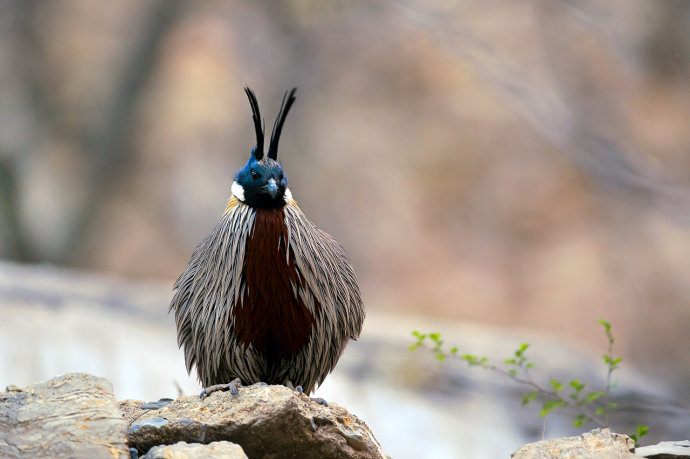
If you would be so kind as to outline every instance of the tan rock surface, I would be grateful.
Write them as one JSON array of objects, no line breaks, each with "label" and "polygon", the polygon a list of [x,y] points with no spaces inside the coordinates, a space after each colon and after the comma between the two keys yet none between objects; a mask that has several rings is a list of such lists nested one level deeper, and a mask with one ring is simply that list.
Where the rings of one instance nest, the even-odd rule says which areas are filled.
[{"label": "tan rock surface", "polygon": [[667,441],[661,442],[655,445],[650,445],[642,447],[636,448],[635,452],[637,456],[657,459],[690,458],[690,440],[684,440],[682,441]]},{"label": "tan rock surface", "polygon": [[72,373],[25,387],[10,386],[6,392],[0,392],[0,457],[29,458],[52,458],[61,457],[98,459],[129,458],[128,448],[125,443],[126,423],[112,394],[112,385],[105,379],[82,373]]},{"label": "tan rock surface", "polygon": [[182,441],[193,443],[207,443],[224,440],[239,444],[249,457],[274,458],[280,457],[371,458],[385,458],[383,451],[366,424],[343,408],[334,404],[325,407],[283,386],[268,386],[255,385],[241,388],[236,396],[226,392],[217,392],[202,400],[197,396],[188,396],[179,398],[163,408],[152,410],[142,410],[136,407],[143,402],[126,400],[119,403],[130,425],[128,439],[130,446],[135,447],[142,453],[157,445],[172,444]]},{"label": "tan rock surface", "polygon": [[609,429],[596,429],[590,432],[574,437],[568,437],[531,443],[523,446],[510,456],[514,459],[633,459],[638,457],[630,451],[634,449],[634,441],[625,435],[611,433]]},{"label": "tan rock surface", "polygon": [[142,459],[205,459],[211,457],[215,459],[248,459],[247,456],[239,445],[225,441],[221,441],[208,444],[199,444],[197,443],[189,444],[185,442],[179,442],[173,445],[169,445],[153,447],[149,451]]}]

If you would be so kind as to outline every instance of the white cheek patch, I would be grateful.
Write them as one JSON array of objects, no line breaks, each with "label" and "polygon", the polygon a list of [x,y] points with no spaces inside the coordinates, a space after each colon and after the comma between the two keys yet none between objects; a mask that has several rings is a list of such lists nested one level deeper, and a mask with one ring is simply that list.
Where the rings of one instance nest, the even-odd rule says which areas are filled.
[{"label": "white cheek patch", "polygon": [[288,187],[287,189],[286,187],[284,194],[284,199],[286,204],[289,204],[292,200],[292,194]]},{"label": "white cheek patch", "polygon": [[245,197],[244,195],[244,191],[243,187],[237,182],[235,180],[232,184],[231,189],[232,194],[239,200],[243,202],[244,202]]}]

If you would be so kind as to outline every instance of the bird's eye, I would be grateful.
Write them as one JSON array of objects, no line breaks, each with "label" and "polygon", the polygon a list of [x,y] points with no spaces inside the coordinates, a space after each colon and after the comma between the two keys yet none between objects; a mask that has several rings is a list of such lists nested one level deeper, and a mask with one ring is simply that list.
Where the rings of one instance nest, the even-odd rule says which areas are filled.
[{"label": "bird's eye", "polygon": [[283,175],[282,171],[279,175],[279,180],[282,181],[283,179]]},{"label": "bird's eye", "polygon": [[251,173],[252,178],[255,179],[259,178],[259,174],[254,170],[252,170]]}]

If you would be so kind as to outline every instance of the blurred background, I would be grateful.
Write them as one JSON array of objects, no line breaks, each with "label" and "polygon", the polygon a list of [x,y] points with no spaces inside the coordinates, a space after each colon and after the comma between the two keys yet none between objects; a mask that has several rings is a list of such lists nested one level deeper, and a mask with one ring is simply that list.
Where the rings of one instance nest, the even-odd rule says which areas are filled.
[{"label": "blurred background", "polygon": [[[111,2],[8,0],[0,3],[0,346],[0,385],[28,384],[60,372],[90,370],[112,379],[119,398],[174,395],[173,378],[190,394],[199,388],[185,373],[167,310],[173,280],[182,272],[195,245],[212,229],[225,207],[234,172],[246,162],[255,138],[243,85],[254,88],[269,126],[286,89],[298,86],[297,100],[282,135],[280,157],[296,200],[314,223],[338,238],[356,266],[369,316],[362,339],[348,348],[343,363],[320,392],[367,420],[388,453],[398,457],[498,457],[541,437],[542,421],[504,394],[516,391],[455,362],[437,363],[430,354],[407,352],[411,330],[442,331],[448,344],[504,357],[521,342],[541,343],[546,372],[572,371],[606,380],[600,357],[607,347],[598,318],[612,322],[617,354],[624,358],[620,392],[635,394],[630,406],[655,405],[619,422],[639,425],[656,410],[649,438],[661,440],[690,432],[690,34],[690,3],[682,0],[547,1],[387,0],[186,1],[172,0]],[[553,422],[547,437],[570,432],[568,419]]]}]

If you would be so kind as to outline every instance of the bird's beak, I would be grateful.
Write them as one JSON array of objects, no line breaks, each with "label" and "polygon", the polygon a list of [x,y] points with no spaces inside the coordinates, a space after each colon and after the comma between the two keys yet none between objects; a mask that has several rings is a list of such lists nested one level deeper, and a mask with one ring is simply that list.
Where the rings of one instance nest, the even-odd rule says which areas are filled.
[{"label": "bird's beak", "polygon": [[260,190],[265,193],[270,195],[272,197],[270,198],[275,198],[277,194],[278,190],[278,187],[274,178],[270,178],[265,186],[261,187]]}]

